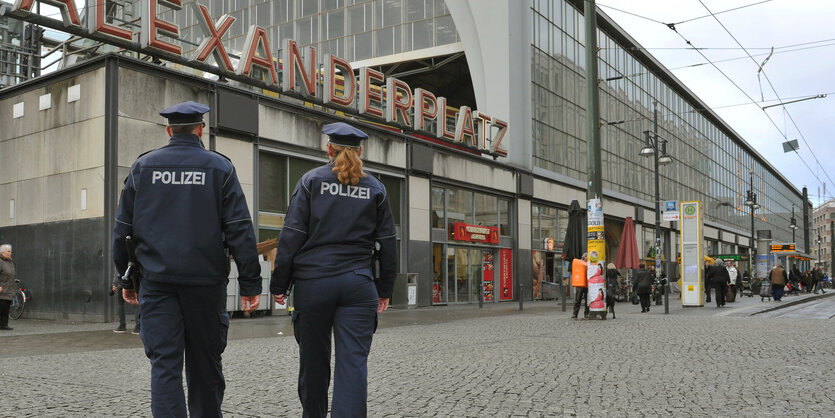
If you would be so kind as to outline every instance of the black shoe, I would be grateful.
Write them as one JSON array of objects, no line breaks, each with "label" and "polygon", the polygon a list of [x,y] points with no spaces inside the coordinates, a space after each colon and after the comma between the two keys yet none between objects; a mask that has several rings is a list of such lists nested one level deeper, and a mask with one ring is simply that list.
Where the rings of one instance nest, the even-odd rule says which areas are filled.
[{"label": "black shoe", "polygon": [[124,325],[120,325],[117,329],[113,330],[113,332],[118,334],[122,334],[126,333],[126,328]]},{"label": "black shoe", "polygon": [[132,334],[135,335],[139,335],[140,333],[140,328],[138,325],[133,329]]},{"label": "black shoe", "polygon": [[0,327],[0,330],[12,330],[14,329],[8,326],[3,326],[5,327]]},{"label": "black shoe", "polygon": [[571,318],[572,319],[576,320],[577,318],[577,316],[576,315],[572,315]]},{"label": "black shoe", "polygon": [[650,307],[647,307],[646,311],[649,312],[650,311]]}]

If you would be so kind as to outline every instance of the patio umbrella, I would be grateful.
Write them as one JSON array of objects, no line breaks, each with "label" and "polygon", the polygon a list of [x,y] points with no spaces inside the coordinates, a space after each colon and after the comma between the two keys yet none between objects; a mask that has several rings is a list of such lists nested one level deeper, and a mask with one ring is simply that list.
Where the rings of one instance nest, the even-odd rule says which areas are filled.
[{"label": "patio umbrella", "polygon": [[616,268],[621,268],[634,269],[638,268],[639,260],[635,231],[633,220],[631,217],[627,217],[625,221],[621,237],[615,264]]},{"label": "patio umbrella", "polygon": [[585,210],[579,204],[577,200],[573,200],[568,209],[568,222],[564,242],[563,259],[568,261],[570,269],[572,259],[581,259],[584,252],[586,241],[584,236]]}]

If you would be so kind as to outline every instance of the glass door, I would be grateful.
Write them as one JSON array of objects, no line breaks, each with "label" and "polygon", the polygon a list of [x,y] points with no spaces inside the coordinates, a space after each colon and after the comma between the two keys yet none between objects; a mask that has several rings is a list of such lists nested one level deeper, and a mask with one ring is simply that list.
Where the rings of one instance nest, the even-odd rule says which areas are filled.
[{"label": "glass door", "polygon": [[[447,276],[440,293],[446,297],[441,296],[440,299],[444,299],[451,303],[478,303],[480,290],[479,286],[482,282],[486,254],[492,254],[492,252],[474,248],[447,246]],[[492,255],[489,260],[492,264]],[[490,273],[492,274],[492,267]]]}]

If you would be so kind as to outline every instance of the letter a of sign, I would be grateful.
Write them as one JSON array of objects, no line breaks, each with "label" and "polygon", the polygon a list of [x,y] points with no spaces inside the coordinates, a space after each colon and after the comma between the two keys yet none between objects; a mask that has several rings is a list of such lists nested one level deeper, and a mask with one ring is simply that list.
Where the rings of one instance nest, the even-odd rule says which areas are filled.
[{"label": "letter a of sign", "polygon": [[234,68],[222,44],[221,39],[225,32],[229,29],[236,19],[226,14],[220,17],[217,21],[217,26],[212,22],[211,17],[206,7],[194,2],[192,8],[197,16],[197,20],[205,36],[191,58],[192,61],[206,62],[205,61],[211,53],[219,70],[230,73],[234,72]]},{"label": "letter a of sign", "polygon": [[[270,76],[266,81],[268,85],[274,85],[278,84],[277,74],[269,46],[265,30],[258,26],[252,24],[249,29],[245,44],[245,56],[239,63],[236,72],[239,75],[245,75],[253,78],[252,71],[254,67],[258,67],[269,72]],[[257,56],[259,47],[261,46],[264,52],[261,57]]]},{"label": "letter a of sign", "polygon": [[[74,0],[41,0],[41,3],[48,4],[59,8],[61,12],[64,27],[80,28],[81,26],[80,20],[77,12],[77,8]],[[19,10],[31,13],[31,9],[34,4],[34,0],[16,0],[12,9],[12,13]]]},{"label": "letter a of sign", "polygon": [[92,34],[100,34],[109,38],[115,43],[121,45],[125,44],[125,41],[129,42],[133,42],[133,35],[132,31],[119,27],[111,25],[106,22],[106,0],[88,0],[88,15],[87,19],[88,25],[88,31]]}]

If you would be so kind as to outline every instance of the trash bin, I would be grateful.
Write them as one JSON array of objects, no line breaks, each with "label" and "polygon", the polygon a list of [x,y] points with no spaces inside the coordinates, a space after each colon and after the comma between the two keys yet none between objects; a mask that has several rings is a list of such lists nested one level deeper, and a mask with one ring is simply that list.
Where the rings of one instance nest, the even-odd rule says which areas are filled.
[{"label": "trash bin", "polygon": [[391,299],[390,304],[393,307],[404,307],[408,306],[408,280],[407,273],[398,273],[395,279],[395,281]]},{"label": "trash bin", "polygon": [[541,284],[542,294],[542,300],[558,300],[560,291],[559,293],[560,288],[559,283],[551,282],[547,282],[543,281]]},{"label": "trash bin", "polygon": [[417,306],[417,289],[418,273],[407,273],[407,282],[408,306],[413,307]]}]

